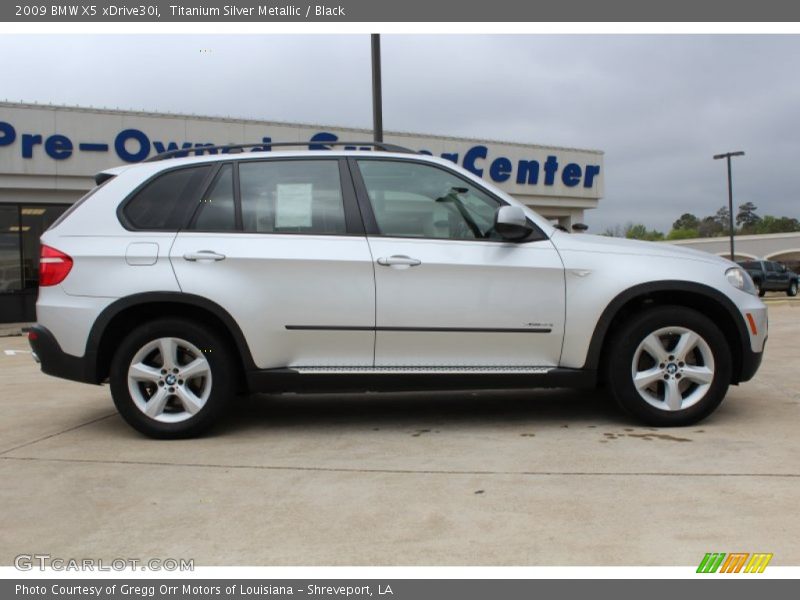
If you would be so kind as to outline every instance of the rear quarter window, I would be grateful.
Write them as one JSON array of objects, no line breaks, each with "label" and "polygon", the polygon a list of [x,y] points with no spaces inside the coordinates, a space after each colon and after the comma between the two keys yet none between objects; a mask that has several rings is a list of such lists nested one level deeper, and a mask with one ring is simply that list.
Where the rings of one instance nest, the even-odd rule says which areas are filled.
[{"label": "rear quarter window", "polygon": [[123,205],[121,222],[128,228],[144,230],[156,230],[177,231],[185,226],[198,204],[204,185],[211,169],[210,164],[196,167],[182,168],[171,170],[157,176],[146,183]]}]

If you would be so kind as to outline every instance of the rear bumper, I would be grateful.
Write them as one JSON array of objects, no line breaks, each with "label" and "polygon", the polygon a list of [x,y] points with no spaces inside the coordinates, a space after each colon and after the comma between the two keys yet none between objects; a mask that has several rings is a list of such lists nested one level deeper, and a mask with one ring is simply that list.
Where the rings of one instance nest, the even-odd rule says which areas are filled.
[{"label": "rear bumper", "polygon": [[28,340],[34,354],[35,359],[40,363],[42,372],[49,375],[65,379],[87,383],[98,383],[96,378],[94,357],[88,354],[82,357],[73,356],[64,352],[51,332],[43,326],[37,324],[28,329]]}]

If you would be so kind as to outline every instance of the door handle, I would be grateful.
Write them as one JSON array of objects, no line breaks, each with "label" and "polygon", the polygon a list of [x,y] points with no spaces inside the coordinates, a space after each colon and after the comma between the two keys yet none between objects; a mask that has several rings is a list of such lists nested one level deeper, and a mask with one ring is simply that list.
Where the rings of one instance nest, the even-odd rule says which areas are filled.
[{"label": "door handle", "polygon": [[382,257],[377,259],[377,263],[382,266],[387,266],[401,268],[406,268],[421,265],[421,260],[404,255],[393,255],[388,257]]},{"label": "door handle", "polygon": [[187,253],[182,256],[185,260],[194,262],[197,261],[219,261],[224,260],[227,256],[208,250],[199,250],[201,251]]}]

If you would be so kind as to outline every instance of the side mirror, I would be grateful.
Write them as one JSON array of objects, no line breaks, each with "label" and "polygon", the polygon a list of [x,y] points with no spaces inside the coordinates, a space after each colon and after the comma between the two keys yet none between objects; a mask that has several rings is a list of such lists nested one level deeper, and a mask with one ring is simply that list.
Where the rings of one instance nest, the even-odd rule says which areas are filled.
[{"label": "side mirror", "polygon": [[517,206],[500,206],[495,213],[494,230],[504,239],[510,241],[519,241],[529,236],[534,231],[527,218],[523,209]]}]

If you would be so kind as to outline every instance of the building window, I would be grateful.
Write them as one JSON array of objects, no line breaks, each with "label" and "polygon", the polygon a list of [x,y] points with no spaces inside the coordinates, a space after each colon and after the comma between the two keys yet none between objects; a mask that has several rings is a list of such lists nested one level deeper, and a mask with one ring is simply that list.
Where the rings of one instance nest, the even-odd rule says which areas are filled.
[{"label": "building window", "polygon": [[0,293],[12,292],[22,288],[21,267],[21,254],[20,250],[21,240],[19,207],[15,205],[0,205]]},{"label": "building window", "polygon": [[26,322],[35,320],[35,304],[37,295],[40,246],[39,238],[54,221],[70,207],[68,205],[32,204],[0,204],[0,322]]},{"label": "building window", "polygon": [[40,247],[39,238],[68,207],[63,205],[22,205],[19,207],[20,213],[20,235],[23,288],[29,289],[38,287],[38,278]]}]

